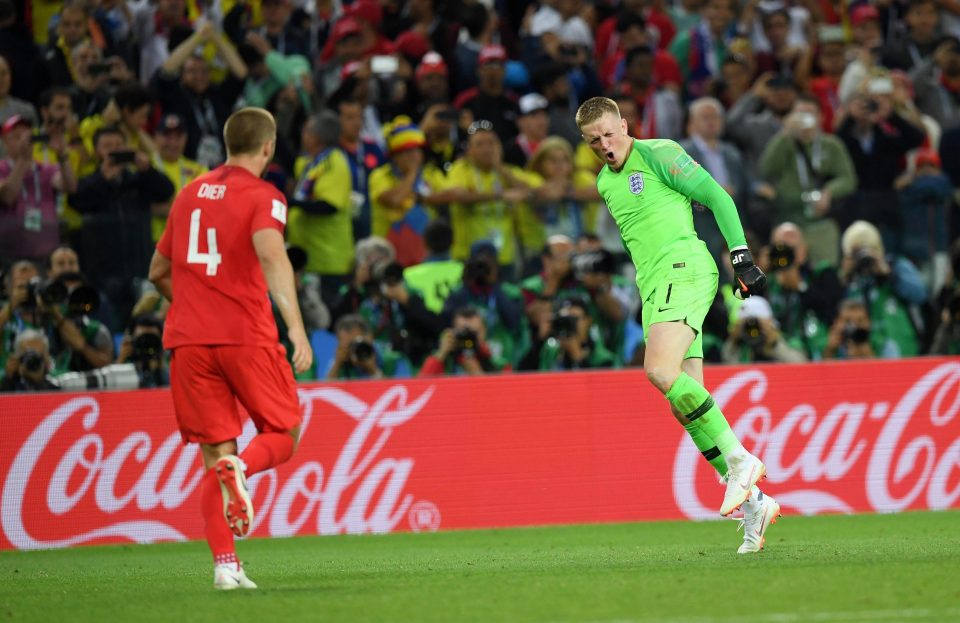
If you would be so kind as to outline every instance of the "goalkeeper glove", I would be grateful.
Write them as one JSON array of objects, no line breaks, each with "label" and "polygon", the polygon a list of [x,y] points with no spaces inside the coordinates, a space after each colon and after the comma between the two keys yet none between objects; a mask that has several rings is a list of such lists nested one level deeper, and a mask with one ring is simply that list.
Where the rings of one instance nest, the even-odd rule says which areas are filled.
[{"label": "goalkeeper glove", "polygon": [[766,277],[762,270],[755,265],[750,251],[745,247],[732,250],[730,255],[735,274],[736,281],[735,285],[740,298],[744,299],[752,295],[761,295],[765,289],[766,283]]}]

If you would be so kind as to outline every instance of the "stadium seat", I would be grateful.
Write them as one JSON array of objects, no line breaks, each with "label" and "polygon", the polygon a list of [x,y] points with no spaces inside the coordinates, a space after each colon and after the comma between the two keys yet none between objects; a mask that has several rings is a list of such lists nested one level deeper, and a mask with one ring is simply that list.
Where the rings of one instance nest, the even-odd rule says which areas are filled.
[{"label": "stadium seat", "polygon": [[631,318],[626,321],[625,329],[624,348],[623,355],[625,363],[629,363],[632,359],[634,352],[637,347],[643,340],[643,330],[641,325]]},{"label": "stadium seat", "polygon": [[327,373],[333,362],[338,343],[336,336],[330,331],[322,330],[318,330],[311,333],[310,340],[313,351],[315,362],[315,367],[318,379],[322,379],[326,378]]}]

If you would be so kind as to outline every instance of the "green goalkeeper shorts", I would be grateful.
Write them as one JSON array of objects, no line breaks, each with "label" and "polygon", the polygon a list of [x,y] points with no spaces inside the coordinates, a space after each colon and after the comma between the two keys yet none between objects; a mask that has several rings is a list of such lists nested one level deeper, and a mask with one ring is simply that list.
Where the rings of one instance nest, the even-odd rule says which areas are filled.
[{"label": "green goalkeeper shorts", "polygon": [[645,340],[649,333],[650,327],[655,323],[680,321],[692,327],[696,337],[683,358],[703,358],[702,324],[715,298],[718,286],[718,274],[714,272],[694,272],[696,268],[688,266],[686,262],[674,263],[672,268],[658,281],[655,289],[643,304],[642,311],[642,323]]}]

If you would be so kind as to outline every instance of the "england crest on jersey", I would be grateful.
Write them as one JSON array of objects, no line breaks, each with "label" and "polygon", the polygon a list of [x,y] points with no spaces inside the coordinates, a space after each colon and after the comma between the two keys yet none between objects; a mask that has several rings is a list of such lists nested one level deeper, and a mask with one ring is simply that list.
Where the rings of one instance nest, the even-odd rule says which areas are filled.
[{"label": "england crest on jersey", "polygon": [[644,180],[641,172],[637,171],[628,176],[629,191],[638,196],[643,190],[644,186]]}]

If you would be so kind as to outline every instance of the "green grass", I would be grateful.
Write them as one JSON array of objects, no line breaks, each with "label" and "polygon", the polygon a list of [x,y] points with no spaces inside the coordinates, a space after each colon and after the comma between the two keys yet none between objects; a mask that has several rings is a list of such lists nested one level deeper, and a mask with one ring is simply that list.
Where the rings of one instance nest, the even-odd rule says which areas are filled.
[{"label": "green grass", "polygon": [[262,588],[257,591],[213,592],[210,560],[204,543],[93,547],[57,551],[0,553],[0,621],[292,621],[657,621],[721,621],[784,623],[814,621],[960,621],[960,511],[866,516],[786,517],[769,531],[766,550],[757,556],[737,556],[740,537],[733,522],[675,522],[368,536],[249,540],[238,547],[249,574]]}]

